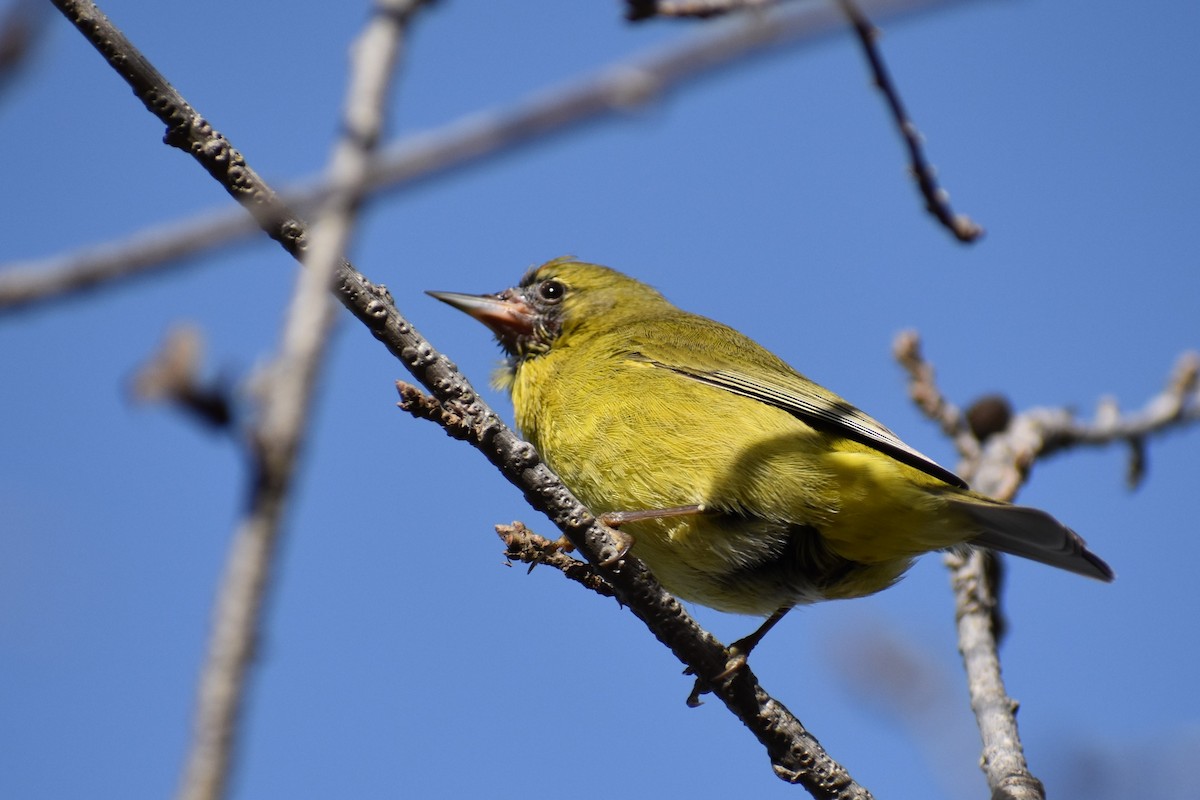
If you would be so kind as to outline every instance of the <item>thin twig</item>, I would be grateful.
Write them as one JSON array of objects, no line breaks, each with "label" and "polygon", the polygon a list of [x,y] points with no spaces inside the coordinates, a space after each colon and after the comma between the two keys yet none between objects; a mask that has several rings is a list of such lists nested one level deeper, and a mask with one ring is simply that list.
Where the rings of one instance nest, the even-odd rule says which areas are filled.
[{"label": "thin twig", "polygon": [[[605,553],[620,549],[607,532],[540,459],[533,447],[509,430],[447,358],[439,353],[399,314],[387,293],[366,279],[346,261],[339,262],[335,291],[339,300],[360,320],[441,404],[464,420],[469,440],[511,482],[522,489],[532,506],[546,514],[592,564],[605,564]],[[636,558],[627,558],[600,568],[620,599],[696,675],[710,683],[714,693],[764,745],[777,777],[803,785],[814,797],[845,800],[870,797],[786,708],[765,693],[747,666],[726,680],[717,679],[725,672],[732,654],[693,621],[676,599],[665,592]],[[79,0],[53,1],[131,86],[150,111],[169,125],[165,142],[190,154],[235,198],[252,213],[266,232],[294,256],[303,252],[306,235],[304,225],[229,143],[192,109],[92,4]]]},{"label": "thin twig", "polygon": [[[644,55],[618,61],[588,76],[551,91],[542,90],[509,108],[472,114],[450,124],[406,138],[384,149],[366,171],[364,196],[412,188],[420,182],[608,117],[628,117],[629,110],[692,84],[731,63],[818,38],[838,30],[844,19],[835,9],[822,2],[773,11],[755,18],[722,24],[677,44]],[[182,259],[195,258],[208,249],[228,245],[250,236],[260,228],[241,213],[220,211],[202,214],[71,254],[0,265],[0,310],[12,310],[154,272]],[[306,180],[278,200],[302,215],[337,187],[323,177]],[[963,0],[875,0],[869,8],[880,17],[897,16]]]},{"label": "thin twig", "polygon": [[1034,421],[1042,431],[1043,442],[1039,454],[1044,456],[1077,446],[1097,446],[1163,434],[1179,426],[1200,420],[1200,352],[1191,351],[1181,355],[1169,375],[1161,392],[1152,398],[1138,411],[1122,415],[1111,400],[1102,404],[1092,421],[1080,421],[1068,412],[1040,411],[1034,417]]},{"label": "thin twig", "polygon": [[929,212],[961,242],[970,243],[981,237],[985,230],[966,216],[955,213],[950,206],[948,194],[938,183],[933,168],[926,158],[920,132],[907,113],[877,45],[879,31],[852,0],[838,0],[855,31],[870,66],[875,84],[884,96],[896,126],[908,150],[911,171]]},{"label": "thin twig", "polygon": [[[1182,355],[1169,376],[1162,391],[1148,400],[1140,410],[1122,415],[1111,401],[1103,402],[1091,421],[1080,420],[1071,409],[1035,408],[1016,416],[1003,436],[995,437],[984,446],[976,467],[974,484],[979,490],[1001,499],[1011,499],[1037,461],[1068,449],[1140,442],[1190,424],[1200,423],[1200,353],[1190,352]],[[1130,453],[1138,462],[1134,468],[1144,472],[1147,457],[1140,445]]]},{"label": "thin twig", "polygon": [[506,546],[506,557],[529,565],[530,572],[537,566],[545,565],[561,571],[565,577],[602,596],[619,597],[612,586],[599,571],[586,562],[567,556],[565,540],[549,540],[532,532],[518,520],[508,525],[496,525],[496,531]]},{"label": "thin twig", "polygon": [[909,396],[924,414],[939,425],[943,433],[953,441],[962,459],[975,459],[979,452],[979,443],[971,433],[964,414],[942,394],[936,383],[933,367],[922,356],[920,335],[915,331],[910,330],[899,333],[893,344],[893,355],[909,376]]},{"label": "thin twig", "polygon": [[626,18],[631,21],[640,21],[656,17],[679,17],[708,18],[742,11],[760,9],[776,4],[781,0],[626,0]]},{"label": "thin twig", "polygon": [[[957,408],[944,398],[934,381],[933,367],[921,355],[918,335],[908,331],[896,340],[895,354],[910,376],[910,393],[920,409],[954,439],[964,457],[959,468],[978,492],[1011,502],[1037,460],[1068,448],[1139,441],[1200,420],[1200,353],[1185,353],[1179,360],[1162,391],[1137,412],[1122,416],[1111,402],[1103,404],[1092,422],[1082,422],[1068,409],[1035,409],[1013,416],[1002,431],[994,431],[984,444],[964,445],[971,434]],[[999,671],[998,640],[1001,632],[999,584],[988,564],[993,555],[976,549],[965,556],[952,554],[946,557],[955,594],[959,646],[968,680],[968,688],[984,746],[981,763],[994,798],[1006,800],[1040,800],[1045,797],[1042,785],[1028,770],[1016,723],[1016,704],[1007,694]],[[1137,448],[1136,457],[1145,458],[1144,450]]]},{"label": "thin twig", "polygon": [[[226,795],[239,728],[238,724],[271,571],[298,456],[303,445],[313,399],[336,313],[329,291],[353,226],[361,193],[353,190],[331,195],[320,210],[285,323],[279,355],[269,367],[261,391],[260,417],[250,435],[254,473],[247,513],[238,531],[218,596],[208,656],[199,684],[193,741],[177,796],[183,800],[215,800]],[[330,159],[329,173],[358,186],[382,127],[386,92],[407,18],[422,4],[419,0],[380,0],[357,45],[343,121],[344,131]]]},{"label": "thin twig", "polygon": [[[998,573],[988,568],[988,561],[997,557],[978,548],[963,554],[952,552],[945,557],[954,593],[958,648],[963,660],[971,706],[979,727],[982,744],[981,764],[995,800],[1044,800],[1044,790],[1039,780],[1030,773],[1019,736],[1016,718],[1017,704],[1008,696],[1002,679],[998,652],[1003,620],[1000,598],[1001,581],[991,579]],[[998,486],[980,486],[977,475],[982,451],[966,425],[964,415],[942,395],[934,380],[934,368],[922,357],[916,332],[907,332],[900,336],[894,349],[898,359],[910,375],[910,394],[919,407],[953,439],[963,457],[958,471],[981,491],[1002,492]]]},{"label": "thin twig", "polygon": [[[892,117],[909,153],[910,169],[929,212],[961,242],[970,243],[981,237],[985,231],[965,215],[957,214],[951,209],[947,192],[939,186],[933,169],[925,155],[922,137],[906,111],[885,64],[877,43],[879,32],[854,0],[838,0],[858,39],[869,64],[875,84],[885,97]],[[636,21],[657,17],[704,18],[761,9],[774,4],[779,0],[627,0],[626,18]]]}]

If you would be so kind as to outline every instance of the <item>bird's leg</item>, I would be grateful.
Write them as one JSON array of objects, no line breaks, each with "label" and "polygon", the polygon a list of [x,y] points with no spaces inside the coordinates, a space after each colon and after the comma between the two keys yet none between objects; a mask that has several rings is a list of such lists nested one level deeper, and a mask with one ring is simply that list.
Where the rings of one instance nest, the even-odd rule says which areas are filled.
[{"label": "bird's leg", "polygon": [[697,504],[659,509],[650,509],[634,511],[618,511],[601,514],[599,520],[604,524],[615,529],[625,524],[647,520],[700,514],[707,510],[701,505]]},{"label": "bird's leg", "polygon": [[765,635],[790,611],[793,606],[789,605],[780,608],[771,615],[752,633],[736,641],[728,647],[731,657],[724,672],[717,676],[717,680],[722,680],[730,676],[745,665],[749,654],[760,642]]},{"label": "bird's leg", "polygon": [[[746,666],[749,653],[755,648],[762,639],[793,607],[789,605],[780,608],[770,616],[751,634],[732,643],[728,648],[731,655],[725,669],[711,680],[717,682],[725,681]],[[702,704],[700,696],[711,691],[709,683],[697,676],[693,689],[686,702],[689,707],[697,707]],[[696,674],[689,668],[683,674]]]},{"label": "bird's leg", "polygon": [[630,551],[634,541],[631,535],[619,529],[621,525],[646,520],[703,513],[704,509],[702,505],[690,505],[660,509],[651,509],[635,511],[618,511],[601,514],[598,518],[601,523],[612,529],[614,537],[620,544],[615,553],[604,558],[599,566],[608,567],[615,565]]}]

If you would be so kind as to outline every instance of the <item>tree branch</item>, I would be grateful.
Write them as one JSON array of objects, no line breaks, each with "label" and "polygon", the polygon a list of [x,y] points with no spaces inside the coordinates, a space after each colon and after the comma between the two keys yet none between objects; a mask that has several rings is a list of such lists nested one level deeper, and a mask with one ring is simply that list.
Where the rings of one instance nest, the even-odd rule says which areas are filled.
[{"label": "tree branch", "polygon": [[[508,480],[523,490],[529,503],[547,515],[591,563],[603,565],[618,547],[607,531],[544,464],[532,446],[518,438],[479,397],[469,382],[400,315],[385,290],[373,284],[344,260],[338,260],[334,294],[408,369],[440,404],[462,420],[463,433]],[[620,598],[675,655],[712,688],[713,693],[738,717],[765,747],[778,777],[802,785],[816,798],[870,798],[786,708],[765,693],[748,667],[723,680],[716,680],[725,670],[731,654],[712,636],[699,627],[636,559],[627,558],[599,569]],[[177,94],[129,42],[92,4],[77,0],[53,1],[131,86],[149,110],[169,126],[164,141],[189,153],[252,214],[265,231],[296,257],[305,250],[306,227],[220,134]]]},{"label": "tree branch", "polygon": [[899,333],[893,344],[893,355],[909,376],[909,396],[926,416],[938,424],[944,434],[953,441],[960,455],[967,460],[977,458],[980,448],[979,442],[972,434],[964,414],[942,394],[936,383],[934,369],[923,357],[919,335],[912,330]]},{"label": "tree branch", "polygon": [[948,193],[938,184],[935,173],[924,152],[923,138],[905,108],[880,52],[877,43],[879,32],[853,0],[838,0],[856,33],[871,70],[874,82],[884,97],[895,124],[908,151],[911,171],[929,213],[961,242],[970,243],[981,237],[985,230],[967,216],[955,213],[950,206]]},{"label": "tree branch", "polygon": [[[910,331],[899,335],[893,348],[897,358],[909,375],[909,392],[920,409],[954,440],[963,457],[959,470],[976,491],[1011,502],[1037,460],[1070,447],[1142,440],[1200,420],[1200,353],[1186,353],[1181,357],[1162,392],[1147,403],[1142,410],[1122,417],[1112,402],[1103,404],[1092,423],[1081,422],[1067,409],[1034,409],[1012,417],[1004,431],[993,433],[982,446],[969,429],[966,416],[944,398],[933,379],[933,367],[922,357],[918,334]],[[968,687],[983,742],[982,764],[993,798],[1005,800],[1042,800],[1045,794],[1041,782],[1028,771],[1016,723],[1016,703],[1007,695],[1000,672],[998,642],[1002,626],[1000,619],[1000,581],[991,562],[999,557],[977,548],[965,555],[953,554],[946,556],[955,595],[959,646],[968,680]],[[1134,448],[1139,464],[1145,455],[1142,447]]]},{"label": "tree branch", "polygon": [[549,540],[530,531],[518,520],[509,525],[497,525],[495,530],[505,544],[507,558],[528,564],[530,573],[536,566],[544,564],[559,570],[569,579],[602,596],[618,597],[617,593],[598,571],[589,564],[569,556],[566,551],[569,544],[565,539]]},{"label": "tree branch", "polygon": [[[336,311],[329,290],[355,220],[361,188],[331,194],[320,210],[286,320],[279,355],[269,367],[260,392],[260,415],[250,435],[253,476],[247,513],[238,529],[217,600],[210,644],[198,691],[193,740],[177,796],[183,800],[215,800],[226,794],[250,668],[263,612],[263,604],[294,476]],[[383,110],[404,27],[423,0],[380,0],[357,45],[343,120],[343,135],[335,145],[328,168],[332,177],[358,187],[383,125]],[[159,98],[171,91],[165,81],[156,88]]]}]

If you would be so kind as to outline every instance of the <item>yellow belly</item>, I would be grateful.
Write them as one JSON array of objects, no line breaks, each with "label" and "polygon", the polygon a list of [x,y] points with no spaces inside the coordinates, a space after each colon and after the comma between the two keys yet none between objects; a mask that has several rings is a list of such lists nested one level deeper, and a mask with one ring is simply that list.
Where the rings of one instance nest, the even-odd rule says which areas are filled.
[{"label": "yellow belly", "polygon": [[[596,514],[701,505],[708,513],[632,523],[622,528],[633,537],[633,552],[673,594],[723,611],[767,615],[786,605],[871,594],[895,583],[919,553],[960,543],[968,534],[946,516],[939,482],[866,446],[819,432],[784,411],[719,389],[688,383],[686,399],[679,398],[677,377],[651,367],[637,374],[638,390],[597,399],[564,393],[575,381],[553,374],[554,362],[549,358],[540,370],[523,370],[512,387],[518,425],[569,487]],[[586,382],[601,392],[629,377],[618,372],[605,380]],[[683,413],[681,403],[704,402],[705,415]],[[719,431],[700,420],[721,420]],[[553,417],[540,412],[554,407]]]}]

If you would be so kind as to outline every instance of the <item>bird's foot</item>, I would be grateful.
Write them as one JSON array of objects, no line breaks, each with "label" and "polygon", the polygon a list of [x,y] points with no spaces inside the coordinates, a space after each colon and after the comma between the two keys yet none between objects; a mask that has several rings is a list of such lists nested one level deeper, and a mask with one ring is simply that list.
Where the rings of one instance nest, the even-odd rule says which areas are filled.
[{"label": "bird's foot", "polygon": [[628,554],[634,543],[634,538],[629,534],[609,526],[609,535],[614,540],[615,548],[603,547],[600,554],[601,558],[598,564],[601,568],[611,568],[617,566],[622,559]]},{"label": "bird's foot", "polygon": [[[729,656],[725,668],[710,679],[706,679],[696,676],[692,690],[686,701],[687,706],[694,708],[703,704],[701,695],[711,693],[713,684],[722,684],[732,679],[747,666],[747,659],[748,651],[742,652],[736,643],[727,650]],[[684,671],[684,675],[695,675],[695,671],[690,667]]]}]

